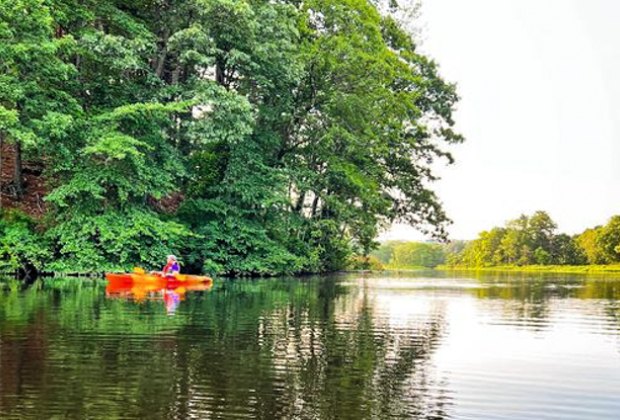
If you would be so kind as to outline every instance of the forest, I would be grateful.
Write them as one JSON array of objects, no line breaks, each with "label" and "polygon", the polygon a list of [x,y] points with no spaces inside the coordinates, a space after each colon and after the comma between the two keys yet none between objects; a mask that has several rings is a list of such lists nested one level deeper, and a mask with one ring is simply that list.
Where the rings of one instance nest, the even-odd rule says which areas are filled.
[{"label": "forest", "polygon": [[345,267],[353,254],[366,255],[376,246],[377,231],[395,220],[408,223],[437,238],[445,238],[449,220],[432,189],[433,167],[454,162],[447,147],[464,139],[453,130],[452,114],[458,98],[454,85],[441,79],[436,62],[419,52],[413,36],[399,18],[401,6],[394,1],[346,0],[89,0],[0,0],[0,268],[63,272],[92,272],[161,267],[167,254],[178,254],[185,272],[234,275],[266,275],[333,271]]},{"label": "forest", "polygon": [[620,264],[620,216],[612,216],[605,225],[589,228],[576,236],[558,232],[556,222],[544,211],[538,211],[530,216],[523,215],[506,223],[504,227],[496,227],[480,233],[477,239],[470,241],[454,241],[446,243],[386,242],[373,252],[369,264],[374,263],[374,268],[433,268],[438,266],[478,268],[493,267],[558,266],[610,265]]}]

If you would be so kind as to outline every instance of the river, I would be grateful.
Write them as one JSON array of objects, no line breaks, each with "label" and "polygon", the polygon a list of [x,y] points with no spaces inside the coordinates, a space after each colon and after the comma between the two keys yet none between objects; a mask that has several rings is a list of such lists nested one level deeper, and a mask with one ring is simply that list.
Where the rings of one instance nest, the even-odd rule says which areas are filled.
[{"label": "river", "polygon": [[164,418],[365,419],[369,418],[476,419],[620,419],[620,278],[585,276],[415,273],[385,275],[350,274],[319,277],[245,280],[217,279],[212,287],[201,290],[109,290],[104,280],[48,279],[27,286],[14,280],[0,280],[0,418]]}]

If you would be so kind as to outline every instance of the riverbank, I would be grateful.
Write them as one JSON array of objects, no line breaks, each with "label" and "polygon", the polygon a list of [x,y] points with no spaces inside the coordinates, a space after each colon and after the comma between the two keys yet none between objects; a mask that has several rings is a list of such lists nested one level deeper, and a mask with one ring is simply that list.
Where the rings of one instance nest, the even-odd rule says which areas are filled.
[{"label": "riverbank", "polygon": [[492,272],[505,272],[528,273],[538,273],[577,274],[581,273],[585,274],[594,273],[620,273],[620,264],[612,265],[583,265],[579,266],[565,265],[539,265],[517,266],[502,266],[480,267],[447,266],[445,265],[438,266],[434,269],[441,271]]}]

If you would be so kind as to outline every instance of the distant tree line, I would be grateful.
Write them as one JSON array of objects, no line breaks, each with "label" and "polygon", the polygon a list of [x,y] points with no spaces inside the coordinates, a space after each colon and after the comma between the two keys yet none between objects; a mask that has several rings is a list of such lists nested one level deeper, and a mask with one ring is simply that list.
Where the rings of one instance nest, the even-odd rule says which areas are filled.
[{"label": "distant tree line", "polygon": [[573,265],[596,264],[612,264],[620,262],[620,216],[613,216],[606,225],[589,229],[578,235],[570,235],[557,232],[557,225],[545,211],[537,211],[531,216],[523,215],[516,219],[508,222],[504,227],[497,227],[480,233],[478,238],[468,243],[461,252],[446,255],[446,263],[450,265],[461,265],[471,267],[480,267],[506,265]]},{"label": "distant tree line", "polygon": [[557,225],[545,211],[537,211],[531,216],[523,215],[506,223],[505,227],[496,227],[480,233],[477,239],[470,241],[455,241],[447,244],[406,242],[386,242],[371,254],[388,267],[401,268],[418,266],[431,268],[441,264],[452,266],[475,267],[544,265],[603,265],[620,263],[620,216],[614,216],[604,225],[588,229],[576,236],[557,232]]}]

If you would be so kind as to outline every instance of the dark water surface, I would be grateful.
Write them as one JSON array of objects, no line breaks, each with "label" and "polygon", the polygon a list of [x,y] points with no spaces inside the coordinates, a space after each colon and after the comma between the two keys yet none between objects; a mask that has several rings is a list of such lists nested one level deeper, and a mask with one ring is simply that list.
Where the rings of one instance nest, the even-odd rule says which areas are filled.
[{"label": "dark water surface", "polygon": [[167,292],[140,290],[106,293],[106,282],[76,279],[39,281],[28,287],[12,280],[0,280],[0,418],[236,418],[363,419],[367,418],[490,419],[620,419],[620,278],[571,276],[524,277],[517,275],[474,278],[466,275],[413,274],[387,277],[350,275],[296,279],[218,280],[210,290]]}]

